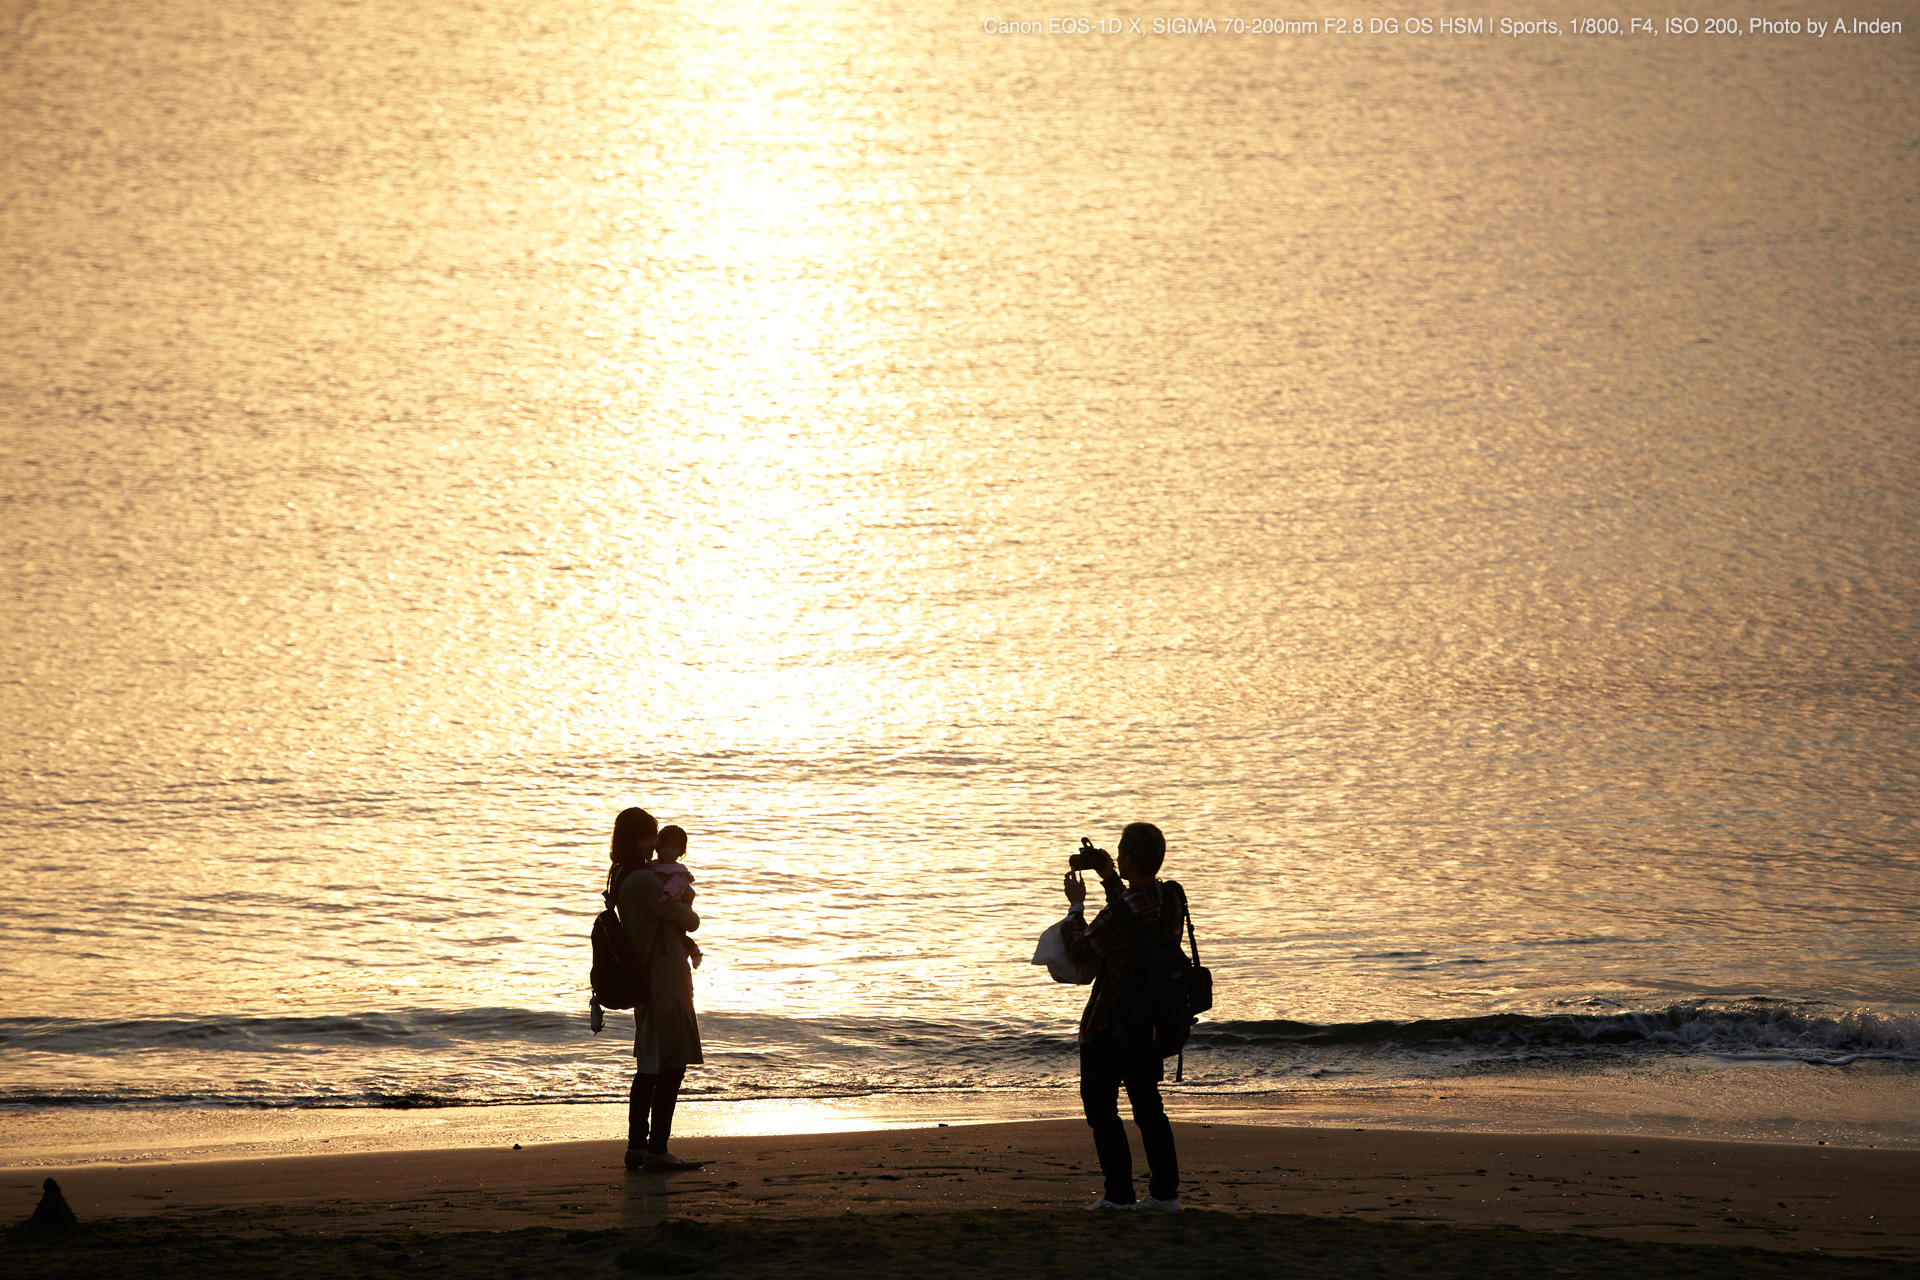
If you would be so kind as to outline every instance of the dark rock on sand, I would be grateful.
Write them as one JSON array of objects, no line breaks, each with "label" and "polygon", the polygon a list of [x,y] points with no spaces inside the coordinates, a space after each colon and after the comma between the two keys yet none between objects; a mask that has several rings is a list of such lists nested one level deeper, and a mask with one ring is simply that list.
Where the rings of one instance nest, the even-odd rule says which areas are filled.
[{"label": "dark rock on sand", "polygon": [[43,1182],[43,1194],[34,1211],[27,1219],[11,1229],[10,1238],[16,1241],[29,1242],[68,1238],[78,1234],[81,1228],[76,1215],[66,1201],[56,1180],[50,1177]]}]

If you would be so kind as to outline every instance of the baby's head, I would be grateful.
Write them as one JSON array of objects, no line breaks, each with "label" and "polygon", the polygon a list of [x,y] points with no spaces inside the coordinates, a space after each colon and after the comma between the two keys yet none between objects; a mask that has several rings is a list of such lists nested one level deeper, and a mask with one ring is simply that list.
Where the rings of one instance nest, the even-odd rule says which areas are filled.
[{"label": "baby's head", "polygon": [[661,829],[656,842],[657,856],[660,861],[677,862],[684,860],[688,841],[687,833],[679,825],[670,825]]}]

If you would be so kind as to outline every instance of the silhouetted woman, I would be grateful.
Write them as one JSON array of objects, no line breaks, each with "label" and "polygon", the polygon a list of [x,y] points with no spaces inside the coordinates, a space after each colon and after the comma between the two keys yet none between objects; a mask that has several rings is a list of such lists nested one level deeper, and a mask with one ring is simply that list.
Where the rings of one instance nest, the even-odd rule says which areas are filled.
[{"label": "silhouetted woman", "polygon": [[609,887],[614,892],[619,916],[636,955],[650,972],[649,1001],[636,1009],[635,1051],[636,1071],[630,1094],[629,1129],[625,1163],[627,1169],[667,1170],[698,1167],[697,1163],[680,1160],[667,1151],[673,1113],[686,1068],[703,1062],[702,1046],[692,1001],[692,979],[686,955],[681,945],[666,945],[672,939],[663,922],[690,933],[698,929],[699,918],[690,906],[664,896],[661,880],[644,865],[653,857],[658,830],[656,820],[643,809],[629,808],[618,815],[611,841]]}]

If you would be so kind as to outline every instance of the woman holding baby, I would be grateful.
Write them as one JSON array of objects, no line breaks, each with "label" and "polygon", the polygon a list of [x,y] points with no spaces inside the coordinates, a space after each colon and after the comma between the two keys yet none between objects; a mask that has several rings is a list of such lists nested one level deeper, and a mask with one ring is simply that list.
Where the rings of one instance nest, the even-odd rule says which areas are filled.
[{"label": "woman holding baby", "polygon": [[612,837],[608,886],[634,953],[650,971],[650,999],[636,1009],[635,1075],[630,1093],[629,1130],[625,1161],[626,1169],[669,1170],[697,1168],[699,1163],[681,1160],[667,1150],[673,1114],[687,1066],[703,1063],[702,1044],[693,1005],[690,956],[697,965],[700,951],[686,935],[699,928],[699,916],[693,911],[691,878],[679,861],[685,849],[686,833],[676,826],[661,832],[653,816],[638,807],[619,813]]}]

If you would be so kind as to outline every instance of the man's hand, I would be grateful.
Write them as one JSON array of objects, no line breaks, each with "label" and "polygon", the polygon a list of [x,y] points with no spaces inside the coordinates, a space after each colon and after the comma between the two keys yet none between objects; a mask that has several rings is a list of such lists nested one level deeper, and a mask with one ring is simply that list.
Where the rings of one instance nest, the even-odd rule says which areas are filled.
[{"label": "man's hand", "polygon": [[1063,890],[1070,903],[1077,904],[1084,903],[1086,896],[1086,886],[1079,876],[1073,872],[1068,872],[1064,877]]}]

